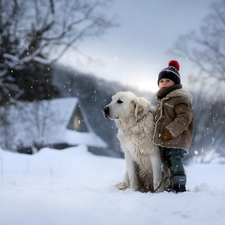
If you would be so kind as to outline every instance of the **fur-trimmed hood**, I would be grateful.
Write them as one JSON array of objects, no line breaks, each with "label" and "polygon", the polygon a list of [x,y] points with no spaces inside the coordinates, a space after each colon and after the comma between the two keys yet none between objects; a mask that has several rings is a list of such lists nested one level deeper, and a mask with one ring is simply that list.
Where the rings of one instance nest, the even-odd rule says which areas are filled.
[{"label": "fur-trimmed hood", "polygon": [[187,98],[192,104],[193,102],[193,95],[190,94],[187,90],[183,89],[177,89],[173,91],[168,94],[163,98],[164,100],[164,98],[167,99],[175,97],[180,97]]},{"label": "fur-trimmed hood", "polygon": [[157,93],[156,97],[160,102],[163,99],[167,99],[175,97],[180,97],[187,98],[192,104],[193,100],[193,97],[187,90],[183,89],[181,84],[177,84],[166,88],[160,89]]}]

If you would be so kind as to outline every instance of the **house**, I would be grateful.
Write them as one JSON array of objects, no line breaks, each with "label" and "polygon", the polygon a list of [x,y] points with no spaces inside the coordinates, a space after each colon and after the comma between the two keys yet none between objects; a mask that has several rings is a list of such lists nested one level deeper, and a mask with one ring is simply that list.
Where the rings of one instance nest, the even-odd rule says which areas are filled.
[{"label": "house", "polygon": [[65,98],[61,99],[47,100],[36,102],[20,102],[15,106],[11,106],[9,112],[9,120],[14,122],[9,124],[10,125],[8,138],[11,144],[10,149],[17,150],[22,153],[33,153],[41,148],[46,146],[58,149],[62,149],[67,147],[80,145],[83,144],[88,146],[88,150],[96,154],[105,155],[109,155],[105,152],[108,145],[99,137],[95,134],[90,125],[80,102],[78,98]]}]

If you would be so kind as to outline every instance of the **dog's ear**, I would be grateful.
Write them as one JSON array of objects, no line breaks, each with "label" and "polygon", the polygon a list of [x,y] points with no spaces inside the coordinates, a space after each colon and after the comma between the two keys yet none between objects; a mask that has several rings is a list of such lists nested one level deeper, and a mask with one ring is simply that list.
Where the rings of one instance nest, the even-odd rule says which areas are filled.
[{"label": "dog's ear", "polygon": [[136,98],[132,100],[132,101],[134,105],[134,113],[135,117],[138,117],[139,113],[143,110],[143,107],[140,103],[138,99],[139,98]]}]

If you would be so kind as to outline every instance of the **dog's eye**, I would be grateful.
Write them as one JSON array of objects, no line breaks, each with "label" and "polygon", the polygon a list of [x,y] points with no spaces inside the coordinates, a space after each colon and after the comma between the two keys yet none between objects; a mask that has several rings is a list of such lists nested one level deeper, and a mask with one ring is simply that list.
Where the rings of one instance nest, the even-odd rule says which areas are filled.
[{"label": "dog's eye", "polygon": [[117,102],[118,104],[122,104],[124,102],[122,100],[118,100]]}]

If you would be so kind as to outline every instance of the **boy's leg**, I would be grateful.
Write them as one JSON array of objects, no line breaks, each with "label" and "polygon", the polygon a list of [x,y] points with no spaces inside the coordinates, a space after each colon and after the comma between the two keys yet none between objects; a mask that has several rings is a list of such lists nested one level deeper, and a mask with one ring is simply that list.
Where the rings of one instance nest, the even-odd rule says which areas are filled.
[{"label": "boy's leg", "polygon": [[164,156],[167,164],[170,169],[171,173],[171,177],[174,183],[174,186],[173,191],[177,193],[186,191],[185,184],[186,186],[186,177],[184,169],[182,162],[182,160],[184,156],[184,152],[186,152],[182,149],[168,148],[163,148]]},{"label": "boy's leg", "polygon": [[182,149],[175,149],[171,148],[170,150],[171,154],[170,160],[171,164],[171,168],[173,176],[178,175],[185,175],[185,173],[182,161],[184,157],[184,150]]}]

